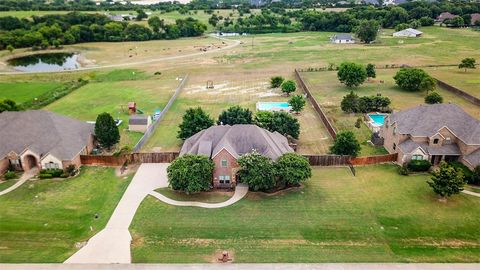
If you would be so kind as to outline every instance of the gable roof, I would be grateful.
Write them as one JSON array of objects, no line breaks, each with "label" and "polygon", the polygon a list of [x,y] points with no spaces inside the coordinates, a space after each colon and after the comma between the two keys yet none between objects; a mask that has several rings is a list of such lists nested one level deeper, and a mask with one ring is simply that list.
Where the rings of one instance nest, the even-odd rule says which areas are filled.
[{"label": "gable roof", "polygon": [[147,125],[149,120],[147,115],[131,115],[129,118],[129,125]]},{"label": "gable roof", "polygon": [[289,146],[288,141],[284,136],[277,132],[270,132],[255,125],[217,125],[201,131],[189,138],[185,141],[179,155],[192,154],[206,155],[213,158],[222,150],[224,149],[237,158],[244,154],[252,152],[254,150],[263,155],[275,160],[285,153],[293,152],[293,149]]},{"label": "gable roof", "polygon": [[472,14],[471,15],[471,25],[475,25],[475,22],[480,21],[480,13],[474,13]]},{"label": "gable roof", "polygon": [[427,143],[425,142],[417,143],[410,139],[407,139],[407,140],[399,144],[398,147],[405,153],[410,153],[419,148],[426,154],[433,155],[455,155],[460,156],[461,154],[460,150],[457,144],[446,144],[439,146],[431,146]]},{"label": "gable roof", "polygon": [[456,17],[458,17],[458,15],[451,14],[450,12],[442,12],[437,18],[437,20],[442,21],[446,20],[447,19],[452,19]]},{"label": "gable roof", "polygon": [[420,35],[424,33],[416,29],[410,28],[408,28],[394,33],[395,34],[407,34]]},{"label": "gable roof", "polygon": [[420,105],[413,108],[394,113],[387,117],[387,122],[389,126],[396,122],[398,132],[402,134],[409,134],[413,136],[423,136],[430,137],[434,135],[443,128],[446,127],[466,144],[480,144],[480,121],[469,115],[458,106],[454,104],[434,104],[432,105]]},{"label": "gable roof", "polygon": [[0,113],[0,158],[5,157],[9,152],[13,151],[19,155],[27,149],[36,153],[43,157],[50,154],[61,160],[72,160],[87,145],[93,130],[93,125],[77,120],[50,112],[39,110],[29,110],[31,111],[9,112]]}]

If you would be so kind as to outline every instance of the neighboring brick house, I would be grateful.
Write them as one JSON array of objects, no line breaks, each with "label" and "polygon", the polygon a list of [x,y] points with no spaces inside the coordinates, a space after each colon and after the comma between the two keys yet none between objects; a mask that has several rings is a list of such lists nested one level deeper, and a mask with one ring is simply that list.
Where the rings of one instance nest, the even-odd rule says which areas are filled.
[{"label": "neighboring brick house", "polygon": [[7,112],[0,113],[0,173],[2,173],[10,167],[12,167],[16,170],[23,170],[57,168],[64,169],[72,164],[78,167],[81,165],[80,154],[88,154],[92,151],[94,144],[93,125],[88,123],[63,116],[51,112],[39,110],[29,110],[31,111]]},{"label": "neighboring brick house", "polygon": [[443,22],[448,19],[452,19],[458,17],[458,15],[451,14],[450,12],[443,12],[437,17],[436,21],[439,22]]},{"label": "neighboring brick house", "polygon": [[230,188],[235,186],[237,182],[237,173],[239,169],[238,158],[243,155],[255,151],[274,160],[275,160],[285,153],[293,152],[293,150],[289,145],[287,138],[277,132],[270,132],[255,125],[217,125],[201,131],[189,138],[185,141],[180,152],[180,155],[190,154],[205,155],[212,159],[215,165],[212,182],[214,187],[219,188]]},{"label": "neighboring brick house", "polygon": [[413,159],[429,160],[434,165],[438,165],[442,160],[451,161],[457,160],[463,163],[467,166],[472,169],[480,164],[480,121],[472,117],[465,112],[459,106],[452,104],[436,104],[432,105],[422,105],[386,116],[385,123],[380,132],[380,136],[384,138],[384,146],[389,153],[398,153],[397,163],[403,164]]},{"label": "neighboring brick house", "polygon": [[472,14],[471,15],[471,25],[476,25],[477,22],[480,23],[480,13],[474,13]]}]

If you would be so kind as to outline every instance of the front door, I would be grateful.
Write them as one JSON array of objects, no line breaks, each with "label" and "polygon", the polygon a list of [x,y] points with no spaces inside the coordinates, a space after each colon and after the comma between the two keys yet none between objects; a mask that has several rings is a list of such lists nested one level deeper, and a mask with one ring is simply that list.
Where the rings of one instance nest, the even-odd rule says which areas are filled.
[{"label": "front door", "polygon": [[435,166],[439,164],[442,159],[442,156],[440,155],[432,155],[431,160],[432,165]]}]

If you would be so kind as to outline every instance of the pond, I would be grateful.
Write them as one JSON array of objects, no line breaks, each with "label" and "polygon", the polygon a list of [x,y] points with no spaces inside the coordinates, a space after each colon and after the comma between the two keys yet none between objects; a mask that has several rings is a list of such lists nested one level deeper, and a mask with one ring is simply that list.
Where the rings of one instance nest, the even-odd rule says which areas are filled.
[{"label": "pond", "polygon": [[9,65],[13,66],[15,70],[19,71],[28,72],[50,72],[79,69],[80,65],[77,60],[79,55],[72,53],[44,53],[42,54],[37,54],[31,55],[15,58],[8,60]]}]

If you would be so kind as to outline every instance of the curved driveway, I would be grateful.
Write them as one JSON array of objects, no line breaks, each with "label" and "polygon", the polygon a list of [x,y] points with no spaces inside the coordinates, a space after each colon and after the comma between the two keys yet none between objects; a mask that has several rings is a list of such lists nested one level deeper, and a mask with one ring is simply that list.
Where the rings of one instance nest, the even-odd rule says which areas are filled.
[{"label": "curved driveway", "polygon": [[129,66],[142,65],[157,62],[187,58],[189,58],[202,55],[209,54],[233,48],[237,46],[241,43],[239,40],[235,40],[227,39],[210,35],[210,37],[225,41],[234,42],[224,47],[207,51],[202,51],[194,53],[183,55],[170,56],[164,57],[154,58],[146,60],[134,62],[130,62],[98,66],[80,68],[72,70],[55,71],[47,72],[21,72],[17,71],[5,72],[0,72],[0,76],[1,75],[30,74],[39,73],[56,73],[73,72],[91,70],[108,68],[123,67]]}]

